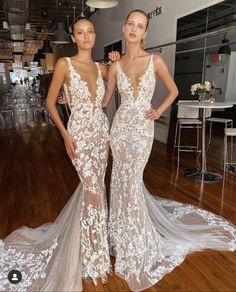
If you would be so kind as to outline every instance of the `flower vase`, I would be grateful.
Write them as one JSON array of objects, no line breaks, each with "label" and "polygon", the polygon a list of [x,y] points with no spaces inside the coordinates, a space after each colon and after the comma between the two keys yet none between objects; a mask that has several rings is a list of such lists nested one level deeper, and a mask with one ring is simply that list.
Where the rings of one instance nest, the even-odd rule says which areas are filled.
[{"label": "flower vase", "polygon": [[211,95],[210,99],[209,97],[209,101],[212,105],[213,104],[215,103],[215,99],[213,95]]},{"label": "flower vase", "polygon": [[199,102],[201,102],[205,101],[206,96],[206,92],[202,92],[204,93],[198,93],[199,97]]}]

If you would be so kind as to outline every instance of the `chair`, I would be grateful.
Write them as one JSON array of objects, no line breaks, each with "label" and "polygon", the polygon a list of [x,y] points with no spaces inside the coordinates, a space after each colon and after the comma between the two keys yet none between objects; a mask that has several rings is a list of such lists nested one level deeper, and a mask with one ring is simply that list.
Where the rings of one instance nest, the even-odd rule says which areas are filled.
[{"label": "chair", "polygon": [[45,107],[35,107],[33,113],[33,119],[36,124],[38,124],[43,121],[47,123],[48,123],[48,116],[47,111]]},{"label": "chair", "polygon": [[0,131],[1,133],[4,129],[4,120],[3,115],[0,110]]},{"label": "chair", "polygon": [[[176,147],[177,149],[177,166],[179,167],[180,156],[180,152],[193,152],[200,153],[201,151],[199,148],[199,128],[200,130],[202,124],[200,120],[199,119],[199,108],[190,108],[184,107],[184,103],[187,102],[199,102],[195,100],[179,100],[178,103],[178,109],[176,127],[175,132],[174,147],[174,151]],[[191,128],[196,129],[197,131],[197,135],[196,144],[194,145],[181,145],[181,135],[182,129],[189,129]]]},{"label": "chair", "polygon": [[16,123],[19,127],[20,125],[23,126],[28,126],[31,120],[31,114],[30,109],[26,108],[19,108],[15,111],[16,117]]},{"label": "chair", "polygon": [[10,109],[3,109],[5,110],[1,110],[1,130],[4,131],[10,130],[14,128],[16,123],[15,119],[15,115],[14,110]]},{"label": "chair", "polygon": [[[224,174],[229,167],[227,166],[234,166],[236,169],[236,159],[233,163],[233,138],[236,137],[236,128],[225,128],[224,135]],[[229,156],[228,141],[228,137],[231,137],[230,150],[230,154]]]},{"label": "chair", "polygon": [[[233,127],[233,121],[232,119],[222,118],[212,117],[210,117],[205,120],[210,123],[209,137],[207,145],[208,146],[210,145],[212,133],[212,123],[219,123],[224,124],[224,128],[226,129],[229,125],[232,129]],[[211,116],[211,113],[210,114]]]}]

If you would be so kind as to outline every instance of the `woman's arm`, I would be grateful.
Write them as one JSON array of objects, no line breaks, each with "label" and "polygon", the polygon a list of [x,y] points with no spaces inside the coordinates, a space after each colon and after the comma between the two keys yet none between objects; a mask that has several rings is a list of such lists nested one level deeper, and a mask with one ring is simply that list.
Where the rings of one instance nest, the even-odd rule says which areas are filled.
[{"label": "woman's arm", "polygon": [[[111,62],[114,62],[120,60],[121,56],[119,52],[117,51],[112,51],[108,53],[108,57]],[[107,66],[103,63],[99,63],[100,68],[102,75],[103,80],[107,81],[108,77],[108,71]]]},{"label": "woman's arm", "polygon": [[115,61],[110,67],[108,71],[108,77],[105,94],[102,103],[102,107],[106,107],[109,103],[112,97],[116,87],[117,76],[116,75],[116,68],[117,64]]},{"label": "woman's arm", "polygon": [[147,111],[145,117],[152,120],[157,119],[168,109],[178,95],[178,90],[176,85],[173,79],[170,74],[166,65],[162,58],[159,56],[155,55],[154,58],[154,66],[156,75],[162,80],[166,87],[168,91],[168,94],[162,103],[155,109],[151,109]]},{"label": "woman's arm", "polygon": [[75,156],[75,142],[73,138],[72,138],[64,126],[62,121],[57,110],[56,105],[57,98],[61,87],[64,81],[66,75],[67,69],[67,64],[66,59],[62,58],[57,61],[54,71],[53,76],[48,92],[46,100],[46,106],[48,111],[50,115],[60,132],[64,140],[65,145],[68,155],[72,160]]}]

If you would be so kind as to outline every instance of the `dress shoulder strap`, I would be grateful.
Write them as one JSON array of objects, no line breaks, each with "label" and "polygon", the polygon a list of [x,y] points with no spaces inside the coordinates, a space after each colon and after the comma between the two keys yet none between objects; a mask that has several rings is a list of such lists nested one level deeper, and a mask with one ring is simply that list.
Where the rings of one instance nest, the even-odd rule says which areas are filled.
[{"label": "dress shoulder strap", "polygon": [[154,70],[155,72],[154,67],[155,69],[154,65],[153,54],[151,54],[148,66],[147,71],[151,71],[154,75]]},{"label": "dress shoulder strap", "polygon": [[101,71],[100,67],[98,62],[95,62],[95,63],[97,67],[99,72]]},{"label": "dress shoulder strap", "polygon": [[150,57],[149,62],[149,66],[153,66],[154,65],[153,60],[153,54],[151,54]]},{"label": "dress shoulder strap", "polygon": [[97,64],[98,71],[98,75],[101,76],[102,76],[101,67],[100,69],[99,62],[95,62],[96,66]]},{"label": "dress shoulder strap", "polygon": [[67,61],[68,66],[71,71],[72,67],[71,61],[69,57],[65,57]]}]

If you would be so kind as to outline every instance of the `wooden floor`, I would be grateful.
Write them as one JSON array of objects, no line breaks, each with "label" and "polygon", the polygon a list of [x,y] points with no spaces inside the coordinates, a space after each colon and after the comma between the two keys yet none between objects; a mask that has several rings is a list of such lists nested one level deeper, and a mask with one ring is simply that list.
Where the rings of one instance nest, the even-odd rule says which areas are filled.
[{"label": "wooden floor", "polygon": [[[70,197],[78,183],[78,177],[70,161],[65,152],[63,142],[56,129],[52,128],[38,128],[32,129],[0,136],[0,238],[3,238],[15,229],[24,225],[31,227],[36,227],[49,221],[54,221],[58,214]],[[183,169],[195,166],[194,155],[186,154],[182,155],[180,168],[178,173],[172,157],[172,150],[159,142],[155,142],[144,176],[145,184],[152,194],[186,203],[190,203],[220,215],[236,224],[236,173],[227,175],[224,187],[222,182],[203,184],[185,177],[182,174]],[[181,291],[185,292],[196,291],[209,291],[236,292],[236,253],[220,252],[207,250],[189,255],[183,263],[168,274],[157,284],[146,291]],[[212,143],[208,151],[208,169],[222,173],[222,163],[223,159],[222,138],[223,133],[220,129],[213,138]],[[126,283],[117,276],[113,275],[108,278],[108,283],[103,286],[100,282],[96,287],[90,281],[84,281],[84,291],[130,291]],[[109,162],[105,183],[109,184],[109,178],[111,166],[111,162]]]}]

